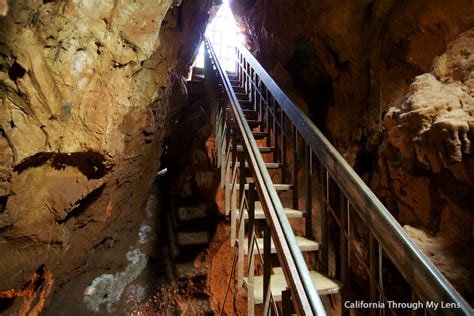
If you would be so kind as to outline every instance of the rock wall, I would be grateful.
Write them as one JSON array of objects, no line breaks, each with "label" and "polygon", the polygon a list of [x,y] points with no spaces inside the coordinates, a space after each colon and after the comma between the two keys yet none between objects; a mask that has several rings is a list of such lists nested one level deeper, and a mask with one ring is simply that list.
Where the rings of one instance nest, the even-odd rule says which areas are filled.
[{"label": "rock wall", "polygon": [[288,93],[311,117],[346,159],[373,189],[402,224],[409,224],[406,229],[447,276],[468,298],[472,299],[472,264],[468,257],[472,253],[474,189],[472,179],[473,171],[471,143],[474,137],[472,133],[472,29],[474,25],[474,7],[470,1],[391,1],[383,0],[331,1],[233,0],[232,8],[251,48],[259,60]]},{"label": "rock wall", "polygon": [[390,108],[384,120],[387,131],[386,141],[382,147],[377,177],[374,177],[374,186],[379,188],[379,194],[392,208],[397,217],[402,223],[407,224],[405,228],[418,244],[443,271],[447,277],[474,302],[474,294],[472,264],[472,242],[474,235],[474,161],[472,143],[474,139],[474,28],[461,34],[448,48],[447,52],[435,59],[433,71],[416,77],[404,99],[398,106]]},{"label": "rock wall", "polygon": [[169,132],[169,123],[173,115],[187,101],[184,79],[206,26],[213,1],[146,1],[70,1],[10,1],[9,8],[3,0],[0,4],[0,29],[0,252],[0,312],[4,309],[18,313],[39,312],[55,290],[87,270],[113,270],[126,263],[116,262],[108,249],[115,244],[127,245],[130,238],[136,239],[135,229],[159,164],[163,139]]}]

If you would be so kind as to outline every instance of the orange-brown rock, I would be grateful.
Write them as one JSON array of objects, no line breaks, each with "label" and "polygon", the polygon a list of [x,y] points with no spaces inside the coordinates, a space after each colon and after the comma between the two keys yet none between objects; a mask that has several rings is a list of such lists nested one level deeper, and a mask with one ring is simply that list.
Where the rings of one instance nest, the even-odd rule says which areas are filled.
[{"label": "orange-brown rock", "polygon": [[80,294],[91,280],[92,275],[80,275],[86,270],[120,268],[112,253],[104,257],[103,244],[125,245],[134,241],[137,235],[131,232],[137,227],[152,182],[158,169],[163,140],[168,135],[171,118],[187,100],[184,76],[187,72],[209,18],[212,1],[81,1],[9,1],[0,1],[0,254],[0,291],[20,289],[31,280],[31,276],[40,266],[47,266],[55,279],[52,292],[67,282],[78,283],[74,288]]},{"label": "orange-brown rock", "polygon": [[472,258],[463,254],[473,252],[468,243],[473,239],[474,211],[474,159],[471,145],[474,140],[474,91],[471,86],[474,76],[474,28],[461,34],[433,64],[433,71],[416,77],[403,101],[396,107],[391,108],[385,117],[384,122],[387,129],[387,138],[379,164],[381,173],[380,192],[386,201],[393,199],[395,211],[400,222],[413,227],[407,229],[424,252],[429,255],[445,275],[471,300],[474,292],[470,285],[474,279],[469,267],[473,265]]}]

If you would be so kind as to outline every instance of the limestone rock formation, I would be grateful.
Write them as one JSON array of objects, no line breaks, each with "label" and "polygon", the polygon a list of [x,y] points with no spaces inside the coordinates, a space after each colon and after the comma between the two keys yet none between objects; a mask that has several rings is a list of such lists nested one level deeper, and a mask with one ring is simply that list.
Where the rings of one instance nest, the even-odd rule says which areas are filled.
[{"label": "limestone rock formation", "polygon": [[[233,1],[233,8],[249,46],[257,58],[291,97],[297,101],[340,152],[377,194],[402,225],[408,224],[428,234],[420,244],[423,250],[430,241],[430,236],[437,235],[433,242],[448,238],[453,247],[468,252],[473,236],[474,189],[473,185],[474,165],[472,153],[473,127],[473,47],[474,10],[471,1],[435,2],[427,0],[415,1],[299,1],[267,0],[245,1]],[[472,300],[472,292],[461,279],[472,280],[472,275],[451,273],[455,270],[466,271],[472,264],[459,254],[463,251],[448,252],[444,250],[434,263]],[[455,263],[447,270],[448,263]]]},{"label": "limestone rock formation", "polygon": [[[472,143],[474,139],[474,90],[472,86],[474,79],[474,28],[458,37],[449,47],[447,51],[435,60],[432,73],[428,73],[418,76],[410,86],[408,93],[399,105],[390,109],[384,120],[387,131],[387,142],[383,148],[380,163],[380,194],[387,201],[393,200],[396,216],[402,224],[408,224],[413,227],[407,229],[426,253],[435,256],[434,260],[443,272],[466,294],[472,299],[474,291],[470,285],[474,277],[468,267],[472,266],[472,258],[465,257],[463,253],[473,253],[468,241],[473,239],[474,215],[474,161]],[[459,256],[456,261],[453,256]]]},{"label": "limestone rock formation", "polygon": [[345,157],[362,173],[375,169],[377,151],[382,137],[384,112],[401,101],[411,78],[429,71],[434,58],[444,53],[446,46],[460,33],[474,26],[474,8],[471,1],[435,2],[427,0],[402,2],[381,0],[373,1],[299,1],[295,3],[282,0],[268,0],[246,1],[241,0],[231,2],[237,18],[250,46],[266,69],[276,74],[276,78],[293,98],[304,100],[313,119]]},{"label": "limestone rock formation", "polygon": [[[0,299],[22,296],[32,301],[35,294],[21,295],[20,290],[29,284],[46,284],[49,279],[54,281],[54,290],[83,272],[87,263],[89,270],[116,268],[107,264],[108,260],[100,260],[103,240],[126,245],[136,226],[158,167],[164,137],[169,133],[169,122],[186,98],[184,79],[206,26],[213,1],[84,1],[71,0],[67,1],[11,1],[8,10],[6,1],[0,1],[0,251]],[[22,299],[4,303],[19,311]],[[88,274],[81,282],[88,284],[92,276]],[[41,295],[42,304],[51,296]]]}]

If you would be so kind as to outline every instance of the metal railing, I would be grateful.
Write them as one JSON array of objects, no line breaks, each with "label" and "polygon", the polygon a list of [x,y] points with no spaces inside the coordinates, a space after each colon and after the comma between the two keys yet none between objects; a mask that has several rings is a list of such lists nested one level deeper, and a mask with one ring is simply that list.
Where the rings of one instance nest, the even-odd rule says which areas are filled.
[{"label": "metal railing", "polygon": [[[247,226],[248,276],[246,281],[249,292],[249,314],[253,314],[253,285],[255,261],[254,257],[259,251],[256,244],[256,238],[255,203],[257,199],[261,202],[265,215],[267,226],[262,229],[264,236],[263,254],[258,256],[264,265],[264,303],[266,312],[271,309],[277,314],[275,302],[272,298],[270,287],[271,269],[271,257],[270,244],[272,239],[289,288],[290,296],[296,312],[302,315],[325,315],[325,311],[318,294],[313,284],[305,261],[298,246],[292,229],[284,212],[283,207],[266,167],[258,146],[228,77],[221,67],[210,42],[206,40],[205,74],[206,80],[210,85],[215,99],[218,104],[216,116],[216,135],[218,147],[218,163],[223,171],[221,175],[222,179],[232,178],[232,182],[226,185],[226,192],[232,192],[232,206],[235,211],[237,207],[237,190],[239,194],[239,214],[233,212],[233,217],[240,217],[239,221],[231,220],[234,226],[232,231],[238,230],[239,250],[239,261],[243,260],[245,227],[243,223],[244,212],[247,212]],[[243,262],[238,262],[239,283],[243,282]],[[247,166],[250,171],[250,176],[245,173]],[[226,108],[226,104],[230,103],[230,112]],[[232,242],[236,238],[233,234]]]},{"label": "metal railing", "polygon": [[[424,302],[432,301],[453,304],[457,308],[442,310],[445,314],[472,315],[473,311],[471,307],[413,242],[397,221],[309,118],[286,95],[246,48],[239,44],[237,51],[237,64],[238,79],[262,120],[261,131],[267,133],[267,146],[275,147],[274,158],[287,168],[291,176],[293,209],[298,209],[300,197],[304,198],[304,209],[306,213],[306,235],[314,236],[314,226],[318,226],[321,241],[320,256],[320,272],[334,274],[344,285],[342,300],[348,299],[354,296],[350,291],[351,258],[355,257],[367,276],[369,282],[368,293],[371,302],[388,302],[390,289],[384,283],[384,265],[390,260],[411,288],[412,292],[408,299],[415,301],[419,298]],[[368,254],[363,254],[357,244],[357,236],[354,228],[360,225],[366,228],[368,243]],[[311,200],[315,191],[319,196],[319,225],[312,222],[315,203]],[[337,258],[336,262],[330,262],[330,244]],[[287,176],[285,170],[281,175],[282,182],[286,182]],[[305,184],[300,188],[300,181]]]}]

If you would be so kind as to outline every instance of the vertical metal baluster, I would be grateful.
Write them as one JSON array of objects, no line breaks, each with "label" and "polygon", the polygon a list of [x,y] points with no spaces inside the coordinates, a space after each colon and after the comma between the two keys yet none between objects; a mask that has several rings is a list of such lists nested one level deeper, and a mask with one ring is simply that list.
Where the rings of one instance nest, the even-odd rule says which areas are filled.
[{"label": "vertical metal baluster", "polygon": [[247,61],[246,62],[244,58],[244,67],[243,71],[244,81],[244,91],[246,95],[248,92],[248,77],[247,70],[248,66]]},{"label": "vertical metal baluster", "polygon": [[268,315],[270,310],[271,290],[271,272],[272,268],[271,257],[271,229],[269,225],[265,223],[263,229],[263,234],[264,242],[263,249],[264,271],[263,284],[264,302],[263,315]]},{"label": "vertical metal baluster", "polygon": [[[249,91],[248,96],[247,96],[249,100],[252,104],[253,105],[253,95],[254,87],[253,74],[253,70],[249,64],[249,70],[248,68],[249,74]],[[253,106],[254,111],[255,109],[255,107]]]},{"label": "vertical metal baluster", "polygon": [[282,164],[281,173],[281,183],[287,183],[287,147],[286,126],[286,120],[285,116],[284,111],[281,111],[280,121],[281,123],[281,160],[280,160]]},{"label": "vertical metal baluster", "polygon": [[292,185],[293,185],[292,189],[293,209],[298,209],[298,161],[297,163],[298,158],[297,137],[297,131],[296,127],[292,124],[292,158]]},{"label": "vertical metal baluster", "polygon": [[230,196],[231,202],[230,208],[231,214],[231,247],[234,247],[236,238],[237,228],[237,221],[241,215],[240,211],[237,217],[237,174],[238,168],[234,167],[231,182],[230,188],[231,190]]},{"label": "vertical metal baluster", "polygon": [[273,98],[269,93],[268,89],[266,89],[266,98],[265,115],[267,124],[266,128],[266,143],[267,147],[270,147],[271,145],[271,134],[270,113],[269,109],[271,101],[272,102]]},{"label": "vertical metal baluster", "polygon": [[[378,276],[379,286],[381,290],[381,291],[379,294],[379,300],[382,301],[383,299],[384,292],[383,275],[383,249],[381,245],[379,243],[378,245]],[[381,310],[381,315],[385,315],[385,309]]]},{"label": "vertical metal baluster", "polygon": [[[239,208],[240,212],[238,213],[242,216],[246,216],[242,213],[245,212],[244,206],[245,186],[246,179],[245,178],[245,156],[243,152],[242,153],[238,153],[240,165],[239,170],[240,177],[239,182],[239,199],[240,203]],[[238,286],[241,287],[243,283],[244,258],[244,245],[245,225],[245,221],[242,221],[239,226],[239,255],[238,262],[239,260],[238,269]]]},{"label": "vertical metal baluster", "polygon": [[282,291],[282,315],[287,316],[287,315],[291,315],[294,313],[294,309],[291,298],[291,290],[287,288],[286,290]]},{"label": "vertical metal baluster", "polygon": [[249,207],[248,212],[249,215],[247,224],[248,238],[248,280],[247,284],[248,294],[248,315],[254,315],[254,276],[254,271],[255,249],[256,246],[254,242],[255,234],[255,199],[256,195],[254,183],[249,183],[248,198]]},{"label": "vertical metal baluster", "polygon": [[239,161],[239,176],[240,174],[239,183],[239,201],[243,202],[242,201],[242,198],[245,193],[245,185],[246,181],[245,176],[245,154],[242,152],[237,152],[238,157]]},{"label": "vertical metal baluster", "polygon": [[243,55],[239,52],[240,63],[239,66],[239,81],[242,85],[243,79]]},{"label": "vertical metal baluster", "polygon": [[254,110],[257,111],[258,109],[258,94],[257,90],[258,90],[257,80],[258,77],[255,71],[253,70],[254,89],[253,91],[254,105]]},{"label": "vertical metal baluster", "polygon": [[221,151],[219,154],[221,157],[221,186],[224,187],[226,183],[226,178],[229,167],[228,160],[229,157],[227,156],[228,150],[226,142],[226,138],[223,134],[221,145],[220,147]]},{"label": "vertical metal baluster", "polygon": [[278,162],[278,134],[277,115],[276,116],[277,108],[277,103],[273,98],[273,112],[272,116],[273,124],[273,160],[274,162]]},{"label": "vertical metal baluster", "polygon": [[305,229],[307,238],[311,239],[313,238],[312,217],[312,152],[309,145],[305,144],[305,167],[306,171],[305,180],[305,213]]},{"label": "vertical metal baluster", "polygon": [[342,192],[340,192],[341,201],[340,214],[340,229],[339,233],[340,245],[340,267],[341,271],[340,276],[340,280],[343,284],[343,288],[341,292],[342,314],[345,315],[350,315],[350,310],[344,307],[344,302],[349,300],[349,275],[350,271],[348,263],[348,240],[346,239],[345,232],[347,228],[347,214],[350,207],[350,201],[346,198]]},{"label": "vertical metal baluster", "polygon": [[264,91],[264,87],[260,78],[259,79],[259,103],[259,110],[257,116],[257,120],[261,121],[260,122],[260,132],[264,132],[266,127],[264,119],[262,114],[263,112],[263,106],[264,100],[263,95]]},{"label": "vertical metal baluster", "polygon": [[262,105],[260,114],[260,119],[265,123],[264,126],[265,127],[263,131],[264,133],[268,126],[268,122],[266,119],[265,112],[265,108],[266,108],[268,104],[267,89],[263,82],[261,84],[262,88],[261,93],[262,101]]},{"label": "vertical metal baluster", "polygon": [[[238,232],[238,238],[239,242],[238,247],[238,263],[237,270],[238,278],[237,287],[239,288],[243,286],[244,274],[244,258],[245,254],[244,249],[245,227],[245,219],[244,219],[239,223]],[[248,210],[245,210],[243,196],[242,197],[241,201],[240,199],[239,213],[240,217],[241,217],[245,218],[245,214],[242,214]]]},{"label": "vertical metal baluster", "polygon": [[217,158],[217,168],[220,168],[221,166],[220,146],[221,146],[220,142],[221,136],[221,123],[222,113],[220,108],[218,105],[218,110],[215,112],[217,113],[216,117],[215,136],[215,144],[216,142],[215,150],[215,154]]},{"label": "vertical metal baluster", "polygon": [[[377,261],[378,257],[376,254],[376,246],[377,240],[376,242],[375,238],[372,233],[369,233],[369,259],[370,277],[369,281],[370,291],[370,302],[376,302],[377,298],[376,280],[377,268]],[[375,308],[371,308],[370,311],[370,315],[377,315],[377,311]]]},{"label": "vertical metal baluster", "polygon": [[248,86],[247,69],[247,63],[244,58],[243,79],[244,77],[244,92],[247,93],[248,91]]},{"label": "vertical metal baluster", "polygon": [[320,253],[321,255],[321,273],[326,274],[328,273],[328,219],[329,221],[326,202],[327,188],[327,180],[328,175],[322,164],[320,164],[320,170],[321,186],[320,190],[321,198],[321,242],[322,244]]}]

